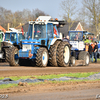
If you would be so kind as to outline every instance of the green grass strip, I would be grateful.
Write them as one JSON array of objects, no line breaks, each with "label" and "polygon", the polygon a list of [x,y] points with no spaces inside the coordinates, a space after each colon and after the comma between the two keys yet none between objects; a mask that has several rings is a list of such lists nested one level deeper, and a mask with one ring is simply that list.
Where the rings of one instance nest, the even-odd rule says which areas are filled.
[{"label": "green grass strip", "polygon": [[50,79],[64,77],[64,76],[71,77],[75,77],[79,78],[83,77],[87,77],[94,74],[99,73],[97,72],[87,72],[89,73],[83,72],[85,73],[73,73],[61,74],[57,74],[45,75],[35,76],[37,75],[31,76],[16,76],[4,77],[0,77],[0,81],[1,80],[5,78],[9,78],[15,81],[21,79],[28,79],[28,78],[32,79],[36,78],[34,79]]},{"label": "green grass strip", "polygon": [[99,72],[89,72],[87,73],[72,73],[64,74],[60,74],[54,75],[56,74],[48,75],[36,76],[34,76],[38,79],[50,79],[64,77],[64,76],[71,77],[75,77],[79,78],[83,77],[87,77],[94,74],[97,74]]},{"label": "green grass strip", "polygon": [[19,85],[17,84],[2,84],[1,86],[0,84],[0,89],[3,89],[13,87],[17,87]]}]

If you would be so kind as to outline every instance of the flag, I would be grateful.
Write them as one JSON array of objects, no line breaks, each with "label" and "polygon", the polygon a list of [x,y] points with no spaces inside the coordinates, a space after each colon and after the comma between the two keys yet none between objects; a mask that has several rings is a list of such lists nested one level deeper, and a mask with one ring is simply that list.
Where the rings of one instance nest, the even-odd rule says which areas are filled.
[{"label": "flag", "polygon": [[22,27],[21,32],[22,30],[22,35],[24,35],[23,26]]},{"label": "flag", "polygon": [[56,36],[57,34],[58,36],[57,31],[54,26],[54,33]]}]

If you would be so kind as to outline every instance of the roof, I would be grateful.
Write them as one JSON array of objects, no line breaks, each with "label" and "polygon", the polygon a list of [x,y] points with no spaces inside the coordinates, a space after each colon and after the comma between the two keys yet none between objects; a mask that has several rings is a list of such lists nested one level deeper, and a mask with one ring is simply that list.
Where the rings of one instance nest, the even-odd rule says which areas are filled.
[{"label": "roof", "polygon": [[18,32],[19,31],[14,28],[10,28],[8,29],[14,32]]},{"label": "roof", "polygon": [[[64,24],[64,27],[60,28],[60,31],[63,35],[64,36],[68,35],[69,28],[68,30],[69,27],[69,23],[68,22],[65,26]],[[75,30],[76,29],[79,22],[78,20],[78,22],[74,22],[71,28],[69,29],[71,30]]]},{"label": "roof", "polygon": [[35,20],[38,21],[42,21],[40,20],[45,21],[43,20],[49,21],[51,18],[51,16],[40,16]]},{"label": "roof", "polygon": [[72,28],[71,26],[70,30],[75,30],[79,22],[78,20],[78,22],[74,22]]},{"label": "roof", "polygon": [[3,30],[1,31],[6,32],[6,30],[1,26],[0,25],[0,30]]}]

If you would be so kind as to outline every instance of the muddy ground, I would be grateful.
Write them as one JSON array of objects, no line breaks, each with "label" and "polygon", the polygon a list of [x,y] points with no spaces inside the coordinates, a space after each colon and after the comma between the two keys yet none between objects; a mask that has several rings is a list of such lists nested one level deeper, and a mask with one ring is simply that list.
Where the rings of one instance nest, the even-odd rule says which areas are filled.
[{"label": "muddy ground", "polygon": [[39,85],[31,86],[20,86],[13,88],[6,89],[2,90],[0,90],[0,94],[7,94],[10,96],[6,99],[9,100],[96,100],[96,95],[99,94],[100,94],[100,81],[97,81],[93,82],[78,82],[64,83],[51,84],[51,83]]},{"label": "muddy ground", "polygon": [[69,73],[84,72],[100,72],[100,64],[93,63],[88,66],[84,66],[70,67],[51,67],[49,66],[45,68],[34,67],[30,66],[15,66],[17,67],[12,66],[12,67],[8,65],[10,64],[7,63],[0,63],[0,77],[5,76],[3,77],[12,76],[19,76],[34,75],[43,75],[54,74]]},{"label": "muddy ground", "polygon": [[[100,94],[100,81],[90,82],[86,82],[82,81],[84,82],[78,82],[72,83],[74,82],[68,83],[62,83],[52,84],[48,82],[46,83],[48,84],[36,85],[27,85],[27,84],[24,86],[13,87],[11,88],[0,90],[0,94],[7,94],[10,96],[6,99],[9,100],[95,100],[97,94]],[[6,63],[0,63],[0,77],[5,76],[5,77],[10,76],[16,76],[35,75],[40,75],[55,74],[66,73],[87,72],[100,72],[100,64],[97,64],[93,63],[88,66],[84,66],[70,67],[49,67],[49,66],[45,68],[34,67],[28,66],[23,66],[11,67]]]}]

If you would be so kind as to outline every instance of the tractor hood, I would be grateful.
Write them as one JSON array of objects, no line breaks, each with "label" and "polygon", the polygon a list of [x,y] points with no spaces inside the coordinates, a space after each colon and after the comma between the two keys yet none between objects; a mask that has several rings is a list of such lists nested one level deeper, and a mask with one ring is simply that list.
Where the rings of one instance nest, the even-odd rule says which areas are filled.
[{"label": "tractor hood", "polygon": [[32,39],[34,40],[30,39],[28,40],[22,40],[22,44],[27,44],[40,45],[45,45],[45,39],[40,39],[36,40],[38,39]]}]

